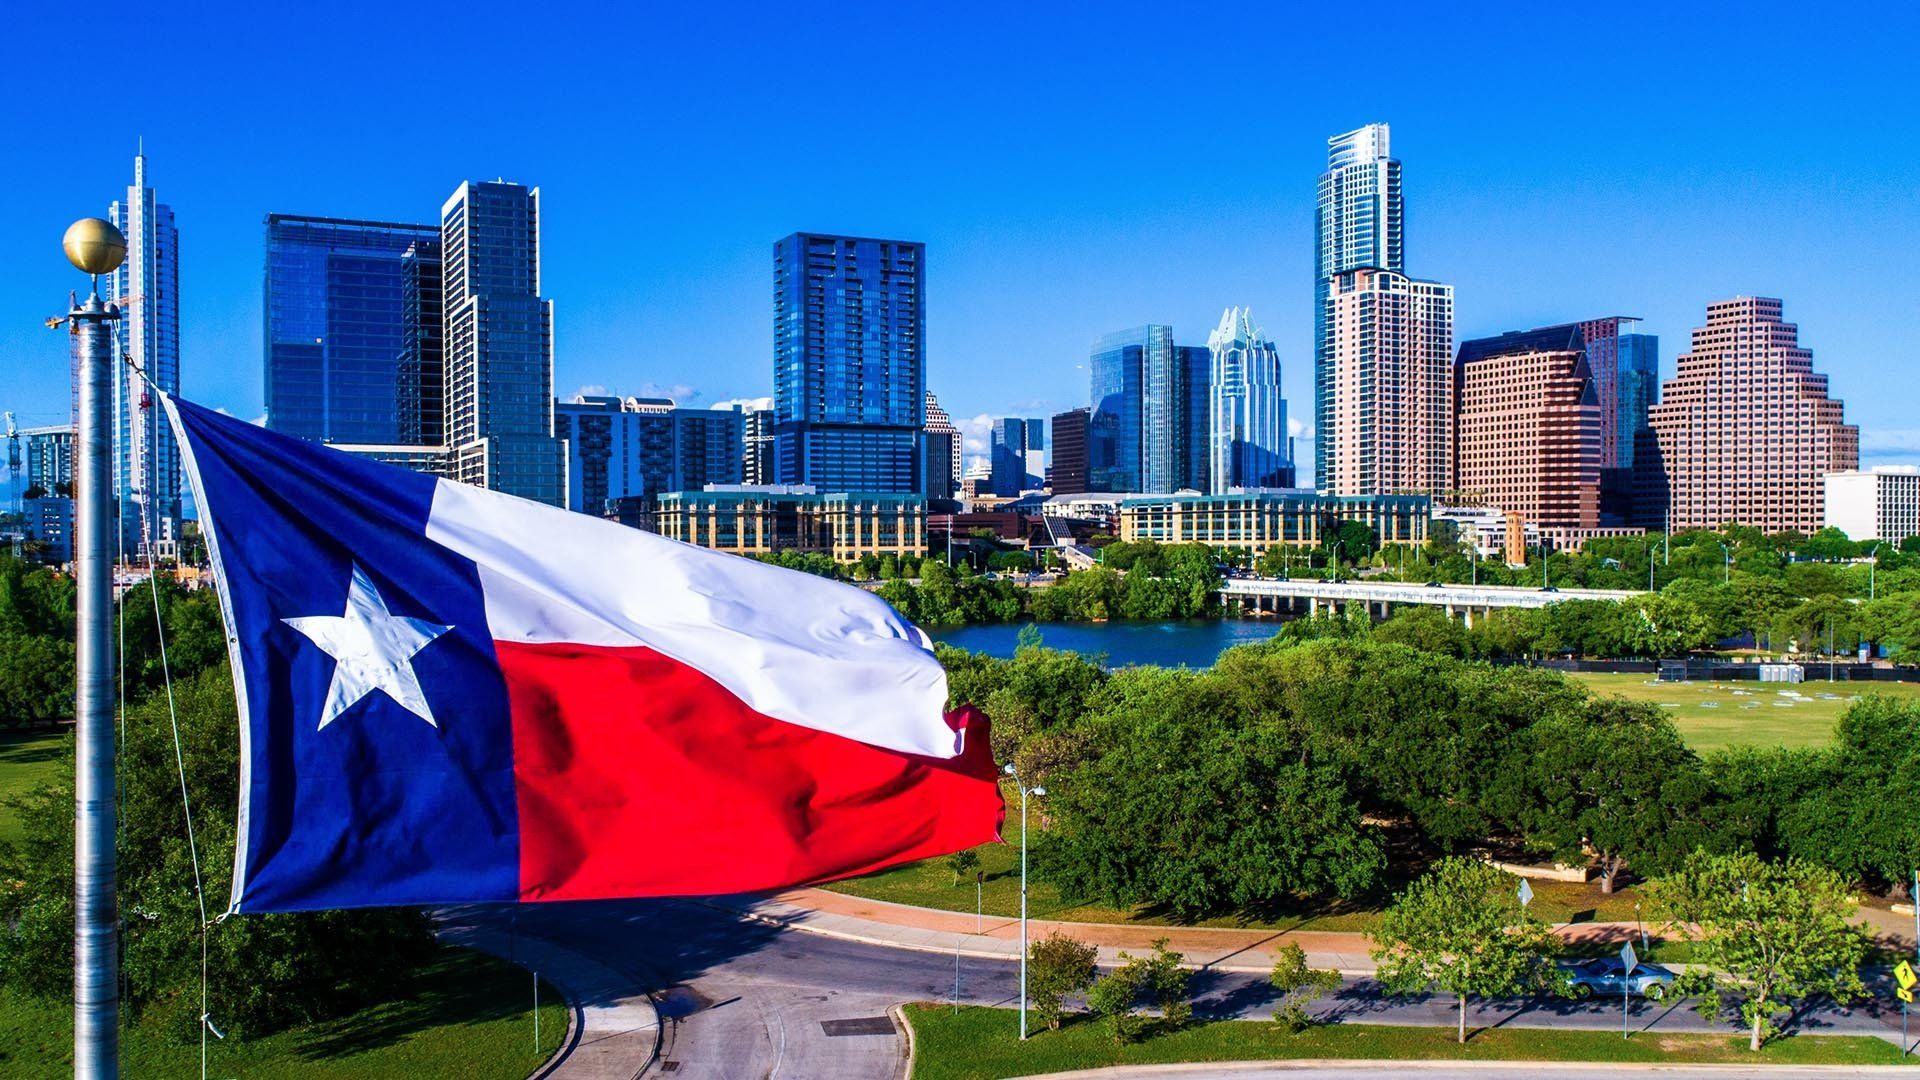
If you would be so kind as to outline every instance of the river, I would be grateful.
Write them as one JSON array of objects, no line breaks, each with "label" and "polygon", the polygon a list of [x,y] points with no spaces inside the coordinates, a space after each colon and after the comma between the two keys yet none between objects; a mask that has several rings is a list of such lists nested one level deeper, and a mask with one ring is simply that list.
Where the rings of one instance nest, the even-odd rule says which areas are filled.
[{"label": "river", "polygon": [[1020,633],[1027,625],[1036,625],[1044,646],[1092,655],[1105,654],[1109,666],[1150,665],[1197,668],[1210,667],[1220,652],[1232,646],[1268,640],[1281,625],[1274,620],[1220,619],[1159,622],[1056,623],[1030,623],[987,624],[928,631],[935,641],[996,656],[1012,657]]}]

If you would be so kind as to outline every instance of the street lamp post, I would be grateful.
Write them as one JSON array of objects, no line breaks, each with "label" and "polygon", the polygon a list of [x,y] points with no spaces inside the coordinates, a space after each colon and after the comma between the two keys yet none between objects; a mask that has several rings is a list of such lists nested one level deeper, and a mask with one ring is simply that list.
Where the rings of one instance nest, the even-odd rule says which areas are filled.
[{"label": "street lamp post", "polygon": [[1331,548],[1332,556],[1330,566],[1332,584],[1338,584],[1339,554],[1343,543],[1337,539],[1332,542]]},{"label": "street lamp post", "polygon": [[1048,793],[1043,786],[1029,787],[1019,778],[1015,764],[1009,763],[1004,768],[1005,775],[1014,778],[1021,795],[1020,913],[1020,992],[1019,1037],[1023,1042],[1028,1036],[1027,1024],[1028,952],[1028,902],[1027,859],[1028,795],[1043,797]]},{"label": "street lamp post", "polygon": [[1730,580],[1730,574],[1731,554],[1730,549],[1726,544],[1717,542],[1723,551],[1723,584],[1727,584]]},{"label": "street lamp post", "polygon": [[117,307],[103,302],[98,293],[98,276],[116,270],[125,258],[125,238],[112,224],[91,217],[72,224],[62,243],[70,263],[93,278],[88,300],[71,308],[66,319],[75,342],[77,386],[74,555],[76,587],[76,728],[74,922],[74,1074],[77,1080],[110,1080],[118,1075],[118,969],[115,754],[112,714],[114,690],[112,611],[114,509],[110,490],[112,463],[112,323],[121,317]]}]

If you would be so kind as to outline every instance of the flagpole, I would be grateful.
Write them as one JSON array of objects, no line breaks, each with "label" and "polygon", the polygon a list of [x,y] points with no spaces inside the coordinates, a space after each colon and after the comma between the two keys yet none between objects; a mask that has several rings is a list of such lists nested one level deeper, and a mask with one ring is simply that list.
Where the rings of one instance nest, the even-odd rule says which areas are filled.
[{"label": "flagpole", "polygon": [[112,715],[114,683],[112,635],[114,506],[110,488],[112,473],[112,323],[121,316],[117,308],[101,301],[97,276],[116,270],[125,257],[125,240],[114,226],[99,219],[82,219],[68,229],[62,245],[72,265],[94,278],[88,300],[71,308],[67,318],[75,344],[77,390],[74,551],[76,586],[76,727],[74,927],[74,1074],[77,1080],[110,1080],[118,1076],[118,954],[115,778]]}]

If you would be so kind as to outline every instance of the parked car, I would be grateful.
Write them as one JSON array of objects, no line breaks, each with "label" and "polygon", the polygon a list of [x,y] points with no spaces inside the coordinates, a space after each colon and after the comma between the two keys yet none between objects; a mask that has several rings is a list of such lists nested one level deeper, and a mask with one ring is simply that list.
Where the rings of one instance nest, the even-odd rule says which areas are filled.
[{"label": "parked car", "polygon": [[1425,584],[1425,588],[1445,588],[1444,584],[1437,580],[1430,581]]},{"label": "parked car", "polygon": [[1567,972],[1576,997],[1607,996],[1621,997],[1623,992],[1655,1001],[1662,1000],[1671,994],[1676,977],[1672,971],[1658,964],[1640,962],[1629,976],[1619,956],[1560,962],[1560,966]]}]

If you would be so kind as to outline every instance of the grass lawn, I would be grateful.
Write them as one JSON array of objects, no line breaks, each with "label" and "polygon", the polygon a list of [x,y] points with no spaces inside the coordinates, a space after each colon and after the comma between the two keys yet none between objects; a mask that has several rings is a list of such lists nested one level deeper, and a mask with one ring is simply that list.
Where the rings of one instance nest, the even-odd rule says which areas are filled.
[{"label": "grass lawn", "polygon": [[[41,730],[30,732],[0,732],[0,803],[4,804],[8,797],[24,793],[52,776],[71,737],[71,729]],[[18,840],[19,825],[12,810],[0,805],[0,843]]]},{"label": "grass lawn", "polygon": [[[922,907],[967,912],[975,910],[975,887],[969,878],[956,886],[943,858],[895,867],[870,876],[829,884],[826,888],[849,895]],[[1632,921],[1635,917],[1633,892],[1624,889],[1610,896],[1601,894],[1597,885],[1535,881],[1532,911],[1553,922]],[[1204,921],[1196,925],[1266,929],[1330,931],[1364,931],[1371,925],[1379,910],[1368,903],[1341,907],[1303,907],[1297,911],[1267,911],[1259,919],[1228,916]],[[1085,922],[1175,925],[1173,920],[1150,910],[1124,911],[1098,904],[1078,905],[1065,902],[1051,883],[1030,876],[1029,915],[1035,918]],[[985,914],[1011,918],[1018,916],[1018,846],[1013,844],[988,844],[977,849],[986,878],[981,892]]]},{"label": "grass lawn", "polygon": [[1130,1064],[1319,1058],[1574,1061],[1615,1062],[1868,1065],[1902,1063],[1899,1048],[1881,1039],[1858,1036],[1792,1036],[1750,1053],[1742,1036],[1640,1034],[1623,1041],[1618,1032],[1503,1028],[1472,1031],[1465,1046],[1456,1043],[1454,1029],[1350,1024],[1327,1025],[1292,1036],[1271,1023],[1246,1021],[1208,1022],[1125,1046],[1116,1043],[1103,1025],[1083,1020],[1054,1033],[1042,1029],[1025,1044],[1018,1042],[1016,1010],[917,1004],[904,1010],[916,1036],[914,1080],[977,1080]]},{"label": "grass lawn", "polygon": [[[522,1080],[558,1048],[566,1029],[566,1009],[556,991],[542,986],[539,1049],[534,1047],[530,976],[521,968],[483,954],[448,948],[409,985],[396,987],[392,1000],[343,1018],[254,1040],[235,1037],[210,1043],[209,1076],[267,1080],[309,1078],[316,1080],[367,1080],[400,1076]],[[0,1078],[54,1077],[71,1071],[71,1014],[67,1006],[0,992]],[[136,1025],[122,1034],[121,1069],[126,1076],[162,1078],[199,1076],[198,1044],[180,1045],[146,1026]]]},{"label": "grass lawn", "polygon": [[[1704,751],[1739,746],[1819,747],[1828,744],[1835,721],[1852,698],[1870,692],[1905,700],[1920,700],[1920,683],[1825,681],[1813,678],[1801,684],[1745,682],[1701,682],[1656,684],[1650,675],[1581,672],[1568,674],[1593,690],[1662,706],[1694,749]],[[1822,670],[1816,665],[1808,666],[1810,677]]]}]

